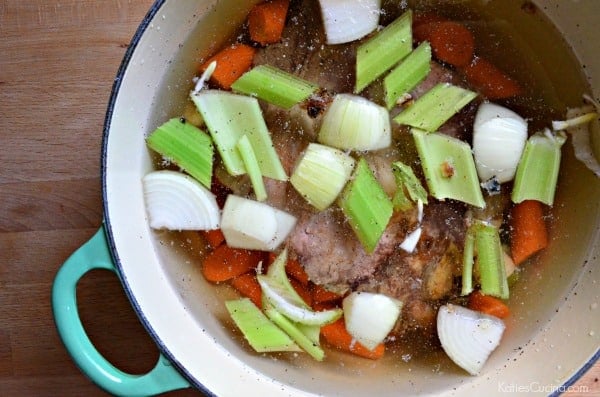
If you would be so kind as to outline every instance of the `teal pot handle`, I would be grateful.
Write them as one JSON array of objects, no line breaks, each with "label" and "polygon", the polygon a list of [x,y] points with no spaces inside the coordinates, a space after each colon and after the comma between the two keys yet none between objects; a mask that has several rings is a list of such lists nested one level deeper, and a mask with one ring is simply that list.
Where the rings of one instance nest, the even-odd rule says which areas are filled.
[{"label": "teal pot handle", "polygon": [[52,302],[56,327],[66,348],[80,369],[96,384],[111,394],[125,396],[149,396],[184,388],[190,387],[190,383],[177,371],[165,357],[161,354],[155,367],[146,374],[140,375],[132,375],[119,370],[106,360],[97,350],[87,335],[81,322],[77,308],[76,289],[78,281],[88,272],[94,269],[106,269],[115,272],[115,267],[108,246],[103,225],[92,238],[71,255],[59,270],[54,281],[52,293]]}]

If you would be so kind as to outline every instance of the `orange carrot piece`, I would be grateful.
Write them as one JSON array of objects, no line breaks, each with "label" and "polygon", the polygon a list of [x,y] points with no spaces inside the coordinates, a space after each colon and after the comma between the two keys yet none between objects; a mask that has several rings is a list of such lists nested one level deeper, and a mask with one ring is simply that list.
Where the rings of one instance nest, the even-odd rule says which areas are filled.
[{"label": "orange carrot piece", "polygon": [[535,200],[526,200],[513,206],[511,213],[510,227],[511,240],[510,244],[511,250],[511,256],[515,264],[518,265],[534,254],[547,247],[548,243],[548,235],[544,217],[542,203]]},{"label": "orange carrot piece", "polygon": [[497,317],[502,319],[508,317],[510,313],[510,310],[506,304],[499,299],[491,296],[482,294],[480,291],[475,291],[470,294],[468,302],[468,308]]},{"label": "orange carrot piece", "polygon": [[230,89],[231,85],[243,74],[251,68],[256,49],[250,46],[243,44],[235,44],[221,50],[203,63],[200,67],[200,71],[204,72],[213,61],[217,61],[217,65],[210,79],[210,81],[224,89]]},{"label": "orange carrot piece", "polygon": [[304,301],[308,306],[312,307],[312,296],[310,290],[305,286],[295,279],[290,279],[290,282],[292,286],[298,294]]},{"label": "orange carrot piece", "polygon": [[522,90],[518,83],[488,61],[480,57],[476,57],[473,61],[463,69],[467,81],[483,95],[489,99],[506,99],[520,94]]},{"label": "orange carrot piece", "polygon": [[260,308],[262,307],[262,293],[260,285],[256,277],[255,273],[251,272],[237,276],[231,279],[230,282],[233,287],[244,296],[250,298],[255,305]]},{"label": "orange carrot piece", "polygon": [[203,236],[211,248],[214,249],[221,245],[225,240],[225,238],[221,230],[219,229],[215,229],[213,230],[209,230],[201,232]]},{"label": "orange carrot piece", "polygon": [[250,37],[254,42],[264,45],[275,43],[280,41],[285,24],[286,17],[289,5],[289,0],[272,0],[255,5],[248,15],[248,26]]},{"label": "orange carrot piece", "polygon": [[207,255],[204,259],[202,265],[202,270],[205,277],[208,281],[215,282],[219,282],[226,281],[232,278],[248,272],[257,267],[259,262],[263,259],[263,253],[259,251],[253,251],[242,249],[231,248],[226,244],[222,244]]},{"label": "orange carrot piece", "polygon": [[312,309],[316,311],[324,311],[332,309],[334,309],[339,306],[333,301],[325,302],[315,302],[313,298],[313,300]]},{"label": "orange carrot piece", "polygon": [[293,259],[288,259],[286,266],[286,273],[291,277],[299,282],[305,287],[307,287],[309,283],[309,279],[308,275],[302,265],[297,260]]},{"label": "orange carrot piece", "polygon": [[438,23],[447,21],[448,20],[438,14],[430,13],[426,13],[422,14],[415,14],[413,17],[413,22],[412,31],[413,39],[416,43],[420,43],[424,41],[431,42],[431,35],[433,31],[438,27]]},{"label": "orange carrot piece", "polygon": [[438,24],[437,22],[432,22],[428,23],[424,23],[419,25],[414,26],[412,31],[413,39],[416,43],[420,43],[426,41],[430,42],[432,33],[436,28]]},{"label": "orange carrot piece", "polygon": [[[288,258],[288,260],[285,267],[286,273],[288,276],[296,280],[306,287],[309,283],[309,278],[302,265],[295,259]],[[269,265],[274,262],[278,255],[278,254],[271,252],[269,254],[268,263]]]},{"label": "orange carrot piece", "polygon": [[426,31],[417,34],[428,35],[432,50],[433,56],[440,61],[458,67],[464,67],[470,64],[474,56],[475,42],[473,34],[463,25],[459,23],[451,21],[444,21],[442,22],[432,22],[431,31],[427,32],[427,27],[421,27]]},{"label": "orange carrot piece", "polygon": [[384,344],[380,344],[372,350],[368,349],[354,339],[347,331],[343,318],[333,323],[326,325],[321,328],[321,334],[328,343],[334,347],[357,355],[363,357],[371,359],[378,359],[383,356],[385,349]]},{"label": "orange carrot piece", "polygon": [[338,300],[342,298],[342,296],[334,292],[332,292],[319,285],[314,284],[312,288],[312,299],[314,303],[319,303],[330,302]]}]

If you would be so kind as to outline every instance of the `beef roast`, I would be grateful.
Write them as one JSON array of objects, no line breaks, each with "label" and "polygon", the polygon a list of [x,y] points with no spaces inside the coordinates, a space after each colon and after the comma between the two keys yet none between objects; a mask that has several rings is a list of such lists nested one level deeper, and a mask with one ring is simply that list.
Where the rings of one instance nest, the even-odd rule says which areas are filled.
[{"label": "beef roast", "polygon": [[365,251],[339,209],[331,208],[315,214],[306,213],[301,217],[289,240],[290,247],[303,265],[311,280],[315,283],[332,287],[349,286],[356,284],[371,277],[382,263],[395,251],[399,242],[403,240],[410,224],[410,218],[404,214],[397,215],[390,222],[373,253],[369,254]]}]

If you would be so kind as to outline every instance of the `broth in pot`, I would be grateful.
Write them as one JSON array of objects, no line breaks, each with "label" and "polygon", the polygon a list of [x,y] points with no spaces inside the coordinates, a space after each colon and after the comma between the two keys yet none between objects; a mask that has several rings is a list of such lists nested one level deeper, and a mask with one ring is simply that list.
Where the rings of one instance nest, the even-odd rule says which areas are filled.
[{"label": "broth in pot", "polygon": [[[566,236],[562,230],[578,223],[587,211],[598,217],[597,204],[585,203],[573,213],[572,201],[600,193],[597,180],[573,155],[570,134],[559,152],[562,156],[555,197],[551,203],[537,201],[548,242],[514,265],[515,214],[514,182],[480,178],[483,206],[456,197],[436,198],[420,150],[411,131],[416,127],[393,121],[438,84],[460,87],[476,95],[432,132],[474,146],[474,126],[482,105],[492,103],[515,113],[526,122],[527,138],[545,130],[557,137],[551,121],[567,119],[567,109],[594,106],[583,98],[591,92],[585,74],[564,39],[534,2],[513,0],[429,1],[382,1],[378,29],[365,37],[342,44],[328,45],[320,3],[313,0],[290,0],[281,37],[266,45],[254,41],[245,18],[240,26],[231,26],[229,40],[210,48],[192,36],[172,64],[172,70],[163,82],[161,92],[180,91],[184,94],[164,104],[158,95],[153,124],[159,126],[169,118],[180,117],[183,124],[193,124],[212,137],[216,149],[211,189],[223,215],[229,195],[257,202],[256,185],[248,175],[235,175],[223,159],[216,133],[197,101],[190,101],[189,90],[232,92],[230,88],[209,77],[204,86],[189,83],[207,69],[207,60],[227,48],[243,45],[252,49],[252,62],[243,72],[265,64],[319,87],[310,96],[288,109],[257,96],[260,110],[285,175],[293,176],[311,144],[320,143],[320,131],[336,97],[346,94],[358,95],[389,112],[391,144],[372,150],[353,150],[342,145],[338,148],[357,163],[363,160],[393,208],[373,249],[366,247],[339,198],[324,209],[316,209],[291,182],[263,176],[267,198],[260,203],[291,215],[296,221],[274,249],[252,249],[254,265],[223,279],[206,279],[206,263],[223,243],[236,252],[223,260],[223,267],[248,247],[234,245],[231,231],[214,242],[208,231],[156,231],[156,246],[170,280],[176,286],[187,309],[204,323],[208,312],[218,325],[207,326],[232,353],[259,370],[287,380],[292,386],[317,393],[336,395],[335,385],[313,390],[310,379],[315,377],[333,379],[331,385],[359,374],[387,380],[370,391],[379,394],[391,383],[409,381],[403,386],[408,392],[439,391],[468,375],[446,356],[438,333],[438,311],[449,304],[484,310],[471,302],[474,294],[492,296],[505,308],[501,315],[506,346],[502,342],[486,365],[492,368],[511,365],[512,351],[533,347],[528,344],[560,302],[579,269],[561,267],[557,259],[580,263],[582,258],[570,252],[574,239],[582,246],[594,239],[595,225],[588,225]],[[400,313],[384,340],[378,341],[386,352],[373,361],[353,353],[353,348],[339,348],[321,332],[318,342],[326,357],[323,363],[315,363],[309,355],[296,352],[255,353],[228,313],[223,303],[254,294],[239,286],[242,276],[256,281],[285,249],[287,255],[289,280],[312,312],[341,309],[345,298],[357,292],[383,295],[401,303]],[[355,88],[358,48],[410,10],[412,16],[413,49],[426,41],[433,47],[429,73],[391,106],[386,106],[383,77],[379,77],[358,93]],[[502,248],[502,274],[510,290],[510,297],[483,292],[477,248],[474,253],[473,289],[464,290],[465,249],[474,225],[480,221],[495,229]],[[398,162],[410,166],[428,195],[422,211],[416,198],[407,209],[396,206],[396,191],[402,189],[393,165]],[[445,57],[444,48],[452,55],[451,38],[441,33],[446,26],[463,28],[472,36],[472,52],[466,64]],[[156,169],[180,169],[180,164],[165,164],[165,156],[150,152]],[[449,179],[456,173],[454,162],[439,172]],[[404,245],[417,228],[420,234],[411,250]],[[254,303],[265,308],[267,297]],[[300,273],[289,270],[291,261]],[[361,385],[356,393],[369,392]],[[353,173],[346,184],[358,179]],[[482,64],[492,67],[480,73]],[[515,85],[513,91],[503,81]],[[234,95],[245,95],[233,88]]]}]

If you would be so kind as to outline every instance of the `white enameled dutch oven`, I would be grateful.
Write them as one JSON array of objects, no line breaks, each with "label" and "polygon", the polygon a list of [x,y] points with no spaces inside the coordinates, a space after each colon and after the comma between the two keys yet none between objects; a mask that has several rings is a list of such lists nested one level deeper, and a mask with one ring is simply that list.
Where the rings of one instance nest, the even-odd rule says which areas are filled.
[{"label": "white enameled dutch oven", "polygon": [[[222,301],[233,294],[229,289],[207,283],[200,273],[195,258],[176,245],[171,235],[154,233],[148,226],[141,187],[142,176],[153,168],[144,137],[161,123],[180,112],[200,58],[214,52],[228,40],[256,1],[220,0],[160,0],[155,3],[135,35],[116,78],[106,118],[102,156],[102,173],[105,221],[98,233],[66,262],[57,275],[53,292],[53,304],[57,326],[65,345],[81,369],[102,388],[116,395],[147,395],[190,386],[218,396],[250,395],[275,396],[301,396],[494,395],[520,390],[543,394],[556,394],[575,381],[600,356],[600,180],[573,158],[571,145],[565,145],[549,249],[526,268],[512,292],[511,315],[506,321],[508,328],[498,349],[492,354],[481,375],[474,378],[450,363],[442,352],[424,361],[399,359],[395,354],[375,362],[328,350],[328,358],[320,364],[303,355],[279,357],[256,354],[249,350],[231,325]],[[74,289],[80,277],[93,268],[114,269],[143,324],[163,352],[155,369],[143,377],[124,374],[102,358],[88,339],[78,319]],[[573,60],[580,63],[594,98],[600,96],[600,59],[598,55],[600,0],[537,0],[537,11],[552,21],[573,51]],[[543,40],[548,51],[563,43],[532,29],[522,20],[507,20],[525,40]],[[548,79],[581,81],[581,77],[562,74],[560,64],[548,67]],[[482,1],[491,7],[505,0]]]}]

